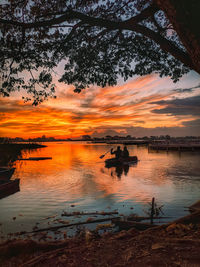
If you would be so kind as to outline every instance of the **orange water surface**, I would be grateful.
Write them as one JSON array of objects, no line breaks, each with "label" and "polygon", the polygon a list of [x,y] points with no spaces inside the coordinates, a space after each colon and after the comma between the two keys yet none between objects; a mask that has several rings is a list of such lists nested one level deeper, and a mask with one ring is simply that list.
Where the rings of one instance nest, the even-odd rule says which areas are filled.
[{"label": "orange water surface", "polygon": [[[0,209],[1,213],[0,220],[0,229],[3,237],[8,233],[26,230],[29,231],[37,224],[42,228],[56,224],[63,211],[69,212],[78,211],[106,211],[117,210],[122,214],[127,215],[133,212],[143,216],[148,209],[152,197],[155,197],[157,204],[164,205],[163,210],[166,216],[176,218],[182,216],[187,213],[184,207],[189,206],[199,199],[200,185],[200,153],[188,152],[181,153],[175,152],[164,152],[158,153],[154,152],[150,152],[146,146],[128,146],[131,155],[136,155],[139,159],[138,163],[129,166],[114,168],[106,168],[104,160],[112,156],[108,154],[102,159],[98,158],[114,146],[103,144],[91,144],[84,142],[53,142],[51,143],[45,143],[47,147],[28,152],[24,152],[23,157],[52,157],[52,160],[30,161],[16,161],[16,170],[12,178],[20,178],[20,191],[14,194],[0,200]],[[74,222],[81,218],[73,218]]]}]

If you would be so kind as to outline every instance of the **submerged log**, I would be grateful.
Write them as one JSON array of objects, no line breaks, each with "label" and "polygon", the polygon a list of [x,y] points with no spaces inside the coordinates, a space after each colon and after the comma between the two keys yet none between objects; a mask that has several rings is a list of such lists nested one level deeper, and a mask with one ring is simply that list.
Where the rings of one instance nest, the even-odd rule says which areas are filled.
[{"label": "submerged log", "polygon": [[147,223],[143,223],[131,221],[125,221],[118,219],[113,219],[112,222],[113,223],[119,227],[121,231],[122,230],[128,230],[132,228],[136,228],[138,230],[144,230],[157,226],[152,224]]},{"label": "submerged log", "polygon": [[[131,215],[127,217],[128,222],[129,221],[133,221],[138,222],[145,220],[150,220],[151,218],[152,217],[138,216],[131,216]],[[173,217],[156,216],[158,217],[154,217],[154,220],[159,219],[169,219]]]},{"label": "submerged log", "polygon": [[189,206],[189,211],[191,212],[200,211],[200,201],[198,201],[193,204],[194,205]]},{"label": "submerged log", "polygon": [[48,228],[38,229],[35,230],[30,232],[26,232],[26,234],[30,234],[39,232],[50,231],[54,231],[59,229],[62,228],[70,227],[75,226],[86,224],[96,223],[108,221],[112,221],[114,219],[118,219],[121,217],[111,217],[107,218],[94,220],[89,220],[82,222],[80,222],[64,225],[53,226]]},{"label": "submerged log", "polygon": [[116,211],[107,212],[101,211],[103,212],[75,212],[69,213],[65,212],[60,216],[66,216],[68,217],[80,215],[80,216],[89,215],[103,215],[101,216],[111,215],[118,214],[118,212]]},{"label": "submerged log", "polygon": [[172,222],[173,223],[192,224],[190,223],[195,224],[200,224],[200,210],[198,210],[196,211],[191,214],[185,216]]}]

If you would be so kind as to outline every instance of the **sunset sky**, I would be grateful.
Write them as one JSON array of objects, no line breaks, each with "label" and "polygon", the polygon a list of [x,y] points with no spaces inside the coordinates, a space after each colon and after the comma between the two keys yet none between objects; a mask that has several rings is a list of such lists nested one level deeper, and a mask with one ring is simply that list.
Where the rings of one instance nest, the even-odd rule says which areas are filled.
[{"label": "sunset sky", "polygon": [[79,95],[73,92],[73,87],[61,83],[57,83],[56,99],[50,99],[36,107],[31,105],[31,103],[25,103],[21,100],[22,94],[18,92],[7,98],[0,98],[0,136],[19,137],[27,138],[45,135],[60,138],[69,138],[78,137],[87,134],[94,136],[117,135],[147,136],[154,135],[169,134],[173,136],[196,135],[200,135],[200,75],[190,72],[181,79],[178,83],[174,83],[168,78],[159,78],[157,74],[140,77],[135,77],[125,82],[119,81],[118,86],[102,88],[93,86],[92,88],[84,90]]}]

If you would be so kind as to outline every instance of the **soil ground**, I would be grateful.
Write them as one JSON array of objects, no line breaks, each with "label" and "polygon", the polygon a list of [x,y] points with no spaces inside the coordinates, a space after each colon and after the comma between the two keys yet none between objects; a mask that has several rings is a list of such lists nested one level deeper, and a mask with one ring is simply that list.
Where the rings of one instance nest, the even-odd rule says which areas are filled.
[{"label": "soil ground", "polygon": [[86,266],[146,266],[173,266],[191,266],[200,266],[200,211],[196,209],[192,214],[175,221],[169,224],[153,228],[143,231],[139,231],[133,228],[128,231],[122,231],[118,233],[106,233],[101,236],[93,235],[87,232],[77,237],[58,242],[46,243],[39,243],[29,240],[20,240],[8,241],[0,246],[0,267],[25,266]]}]

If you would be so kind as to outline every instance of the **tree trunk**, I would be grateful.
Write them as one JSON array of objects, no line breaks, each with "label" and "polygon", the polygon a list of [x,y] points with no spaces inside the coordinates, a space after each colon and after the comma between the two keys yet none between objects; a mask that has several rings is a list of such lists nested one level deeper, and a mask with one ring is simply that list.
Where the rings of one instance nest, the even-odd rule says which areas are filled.
[{"label": "tree trunk", "polygon": [[183,0],[179,1],[175,0],[165,0],[163,3],[163,0],[153,0],[158,5],[160,9],[164,11],[171,24],[172,24],[174,29],[177,33],[182,43],[186,49],[193,63],[193,68],[196,72],[200,74],[200,35],[199,24],[200,0]]}]

